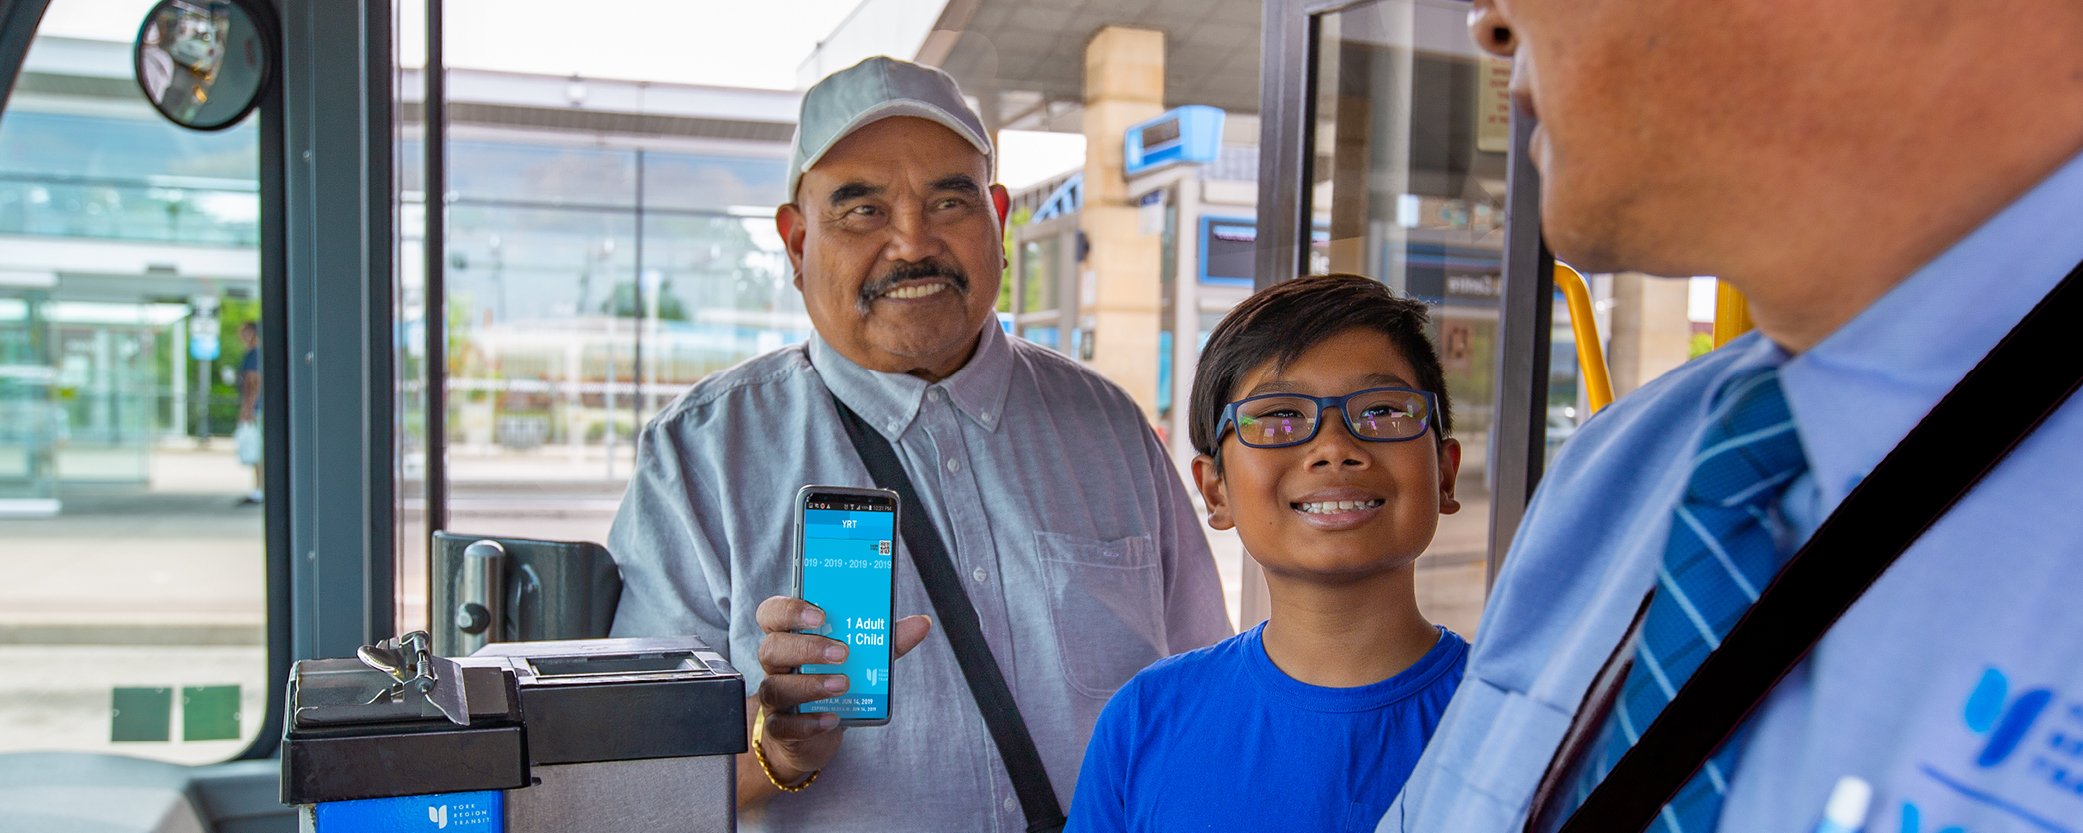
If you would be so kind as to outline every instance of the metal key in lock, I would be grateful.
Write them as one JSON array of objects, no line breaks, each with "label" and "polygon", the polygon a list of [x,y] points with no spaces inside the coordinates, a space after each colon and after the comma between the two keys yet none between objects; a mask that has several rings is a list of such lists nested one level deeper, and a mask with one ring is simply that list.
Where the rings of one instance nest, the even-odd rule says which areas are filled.
[{"label": "metal key in lock", "polygon": [[357,648],[357,657],[366,666],[383,672],[394,681],[386,690],[376,694],[369,702],[387,699],[397,701],[411,694],[423,696],[445,716],[459,724],[467,724],[467,708],[459,669],[453,661],[433,655],[430,635],[425,631],[413,631],[373,645],[365,645]]}]

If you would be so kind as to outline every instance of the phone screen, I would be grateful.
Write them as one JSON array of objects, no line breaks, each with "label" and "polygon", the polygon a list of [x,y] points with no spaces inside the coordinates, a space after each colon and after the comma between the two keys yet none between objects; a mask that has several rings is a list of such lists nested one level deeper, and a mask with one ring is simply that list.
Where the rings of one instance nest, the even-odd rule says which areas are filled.
[{"label": "phone screen", "polygon": [[805,498],[803,518],[801,584],[802,597],[826,612],[826,624],[815,632],[848,645],[848,658],[839,665],[818,664],[801,666],[804,674],[846,674],[851,684],[844,694],[799,706],[800,713],[832,712],[848,720],[887,720],[889,715],[890,629],[894,570],[895,506],[888,498],[864,495],[812,493]]}]

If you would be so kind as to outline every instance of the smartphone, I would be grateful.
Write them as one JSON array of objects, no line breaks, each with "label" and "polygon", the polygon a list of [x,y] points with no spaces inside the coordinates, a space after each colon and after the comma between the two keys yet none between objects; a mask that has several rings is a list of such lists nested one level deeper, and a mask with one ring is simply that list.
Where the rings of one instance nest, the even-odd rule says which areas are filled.
[{"label": "smartphone", "polygon": [[827,618],[824,627],[805,631],[846,643],[850,653],[842,664],[805,664],[800,669],[803,674],[845,674],[851,683],[844,694],[798,706],[798,713],[836,713],[844,726],[886,725],[891,715],[892,624],[899,499],[895,492],[882,489],[812,485],[803,487],[797,494],[795,520],[795,595],[823,609]]}]

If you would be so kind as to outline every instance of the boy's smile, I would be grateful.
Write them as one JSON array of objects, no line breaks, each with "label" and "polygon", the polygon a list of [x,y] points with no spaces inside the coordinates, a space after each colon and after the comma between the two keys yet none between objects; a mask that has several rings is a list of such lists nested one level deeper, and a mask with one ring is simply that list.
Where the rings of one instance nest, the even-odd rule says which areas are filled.
[{"label": "boy's smile", "polygon": [[1322,489],[1305,495],[1299,500],[1290,502],[1290,507],[1299,514],[1304,522],[1320,530],[1331,531],[1357,528],[1373,518],[1385,504],[1385,500],[1365,490],[1347,487]]},{"label": "boy's smile", "polygon": [[[1325,408],[1314,438],[1282,449],[1246,447],[1232,430],[1220,438],[1221,472],[1207,456],[1195,460],[1195,472],[1215,528],[1237,528],[1249,553],[1270,572],[1347,578],[1408,567],[1431,541],[1440,516],[1459,510],[1453,496],[1461,449],[1454,439],[1439,440],[1435,422],[1420,437],[1391,443],[1355,438],[1340,413]],[[1366,329],[1352,329],[1320,342],[1284,369],[1267,363],[1244,374],[1229,395],[1232,401],[1276,391],[1326,397],[1379,386],[1415,388],[1416,371],[1386,334]]]}]

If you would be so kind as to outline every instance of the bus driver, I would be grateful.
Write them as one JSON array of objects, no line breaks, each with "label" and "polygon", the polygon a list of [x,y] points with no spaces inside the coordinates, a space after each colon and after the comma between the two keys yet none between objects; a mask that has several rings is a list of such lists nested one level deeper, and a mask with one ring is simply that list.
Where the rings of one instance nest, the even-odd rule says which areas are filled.
[{"label": "bus driver", "polygon": [[[1575,777],[1557,785],[1549,804],[1581,801],[1808,536],[1921,418],[2083,259],[2083,4],[2072,0],[1902,0],[1651,2],[1636,0],[1474,0],[1470,29],[1483,48],[1515,59],[1513,92],[1540,117],[1530,151],[1542,177],[1542,224],[1556,255],[1585,270],[1720,276],[1747,294],[1759,330],[1638,390],[1583,426],[1555,461],[1511,546],[1457,697],[1381,831],[1519,832],[1537,783],[1593,679],[1640,608],[1646,610],[1632,664]],[[2083,523],[2076,474],[2083,465],[2083,402],[2068,401],[1892,564],[1666,806],[1655,831],[1814,831],[1833,792],[1873,831],[2078,831],[2083,807],[2083,671]]]}]

